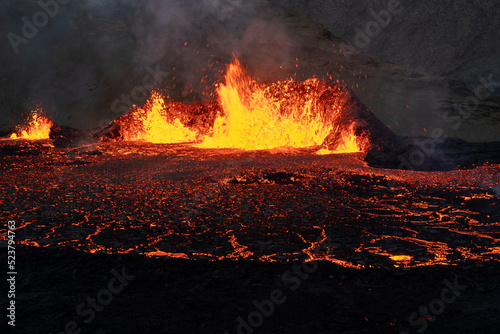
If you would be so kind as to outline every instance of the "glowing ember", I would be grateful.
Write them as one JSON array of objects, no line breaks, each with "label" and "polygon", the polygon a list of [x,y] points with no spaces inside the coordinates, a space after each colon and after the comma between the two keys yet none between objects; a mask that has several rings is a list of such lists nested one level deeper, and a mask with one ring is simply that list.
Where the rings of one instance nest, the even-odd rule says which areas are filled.
[{"label": "glowing ember", "polygon": [[[301,148],[321,145],[334,128],[334,122],[339,120],[344,111],[344,92],[339,90],[335,105],[328,105],[327,112],[325,104],[321,104],[320,101],[327,88],[320,80],[310,79],[299,85],[291,80],[279,82],[273,85],[261,85],[250,78],[239,61],[235,59],[229,66],[225,77],[225,82],[218,87],[219,103],[224,113],[216,119],[211,136],[206,136],[199,147],[210,148],[237,148],[249,150],[258,150],[285,147]],[[354,133],[342,133],[343,142],[338,149],[347,152],[360,152]]]},{"label": "glowing ember", "polygon": [[32,111],[27,125],[19,128],[16,132],[11,135],[10,139],[21,139],[36,140],[49,139],[50,130],[54,122],[46,117],[42,116],[43,112],[41,108],[39,107]]},{"label": "glowing ember", "polygon": [[197,139],[197,133],[184,126],[179,119],[174,117],[168,109],[163,98],[157,90],[152,94],[146,105],[133,111],[133,121],[125,129],[123,135],[124,139],[133,141],[140,140],[155,143],[175,143],[192,142]]}]

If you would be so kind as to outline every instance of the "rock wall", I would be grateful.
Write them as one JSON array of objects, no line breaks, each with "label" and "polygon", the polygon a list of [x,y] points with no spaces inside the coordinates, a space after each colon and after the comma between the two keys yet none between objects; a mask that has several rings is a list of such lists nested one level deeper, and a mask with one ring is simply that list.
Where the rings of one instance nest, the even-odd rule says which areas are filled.
[{"label": "rock wall", "polygon": [[[439,1],[427,0],[366,0],[356,1],[334,0],[271,0],[321,23],[334,35],[344,39],[362,51],[381,60],[394,63],[417,71],[433,75],[450,77],[465,82],[470,89],[475,89],[479,76],[494,73],[500,82],[500,22],[498,18],[500,11],[500,2],[483,0],[443,0]],[[386,11],[394,3],[399,3],[401,11],[388,17]],[[369,22],[381,22],[382,27],[378,30]],[[367,28],[373,36],[366,35]],[[369,36],[364,39],[362,35]]]}]

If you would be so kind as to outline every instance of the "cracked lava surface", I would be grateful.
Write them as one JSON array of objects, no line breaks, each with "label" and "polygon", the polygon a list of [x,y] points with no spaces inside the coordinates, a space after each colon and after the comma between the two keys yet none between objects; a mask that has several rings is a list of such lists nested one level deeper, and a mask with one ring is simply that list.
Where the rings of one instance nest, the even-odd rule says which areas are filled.
[{"label": "cracked lava surface", "polygon": [[[441,264],[452,265],[465,260],[483,261],[500,259],[499,165],[485,165],[473,169],[444,172],[419,172],[370,168],[362,161],[363,153],[316,155],[314,149],[300,149],[249,151],[234,149],[200,149],[188,144],[155,144],[140,142],[101,143],[73,149],[53,148],[49,141],[2,140],[0,144],[2,177],[0,215],[3,221],[15,219],[18,225],[16,236],[18,243],[38,247],[61,248],[67,247],[90,253],[138,253],[150,257],[171,257],[195,260],[220,260],[224,259],[275,262],[322,260],[353,268],[378,267],[411,267]],[[7,240],[3,232],[0,239]]]}]

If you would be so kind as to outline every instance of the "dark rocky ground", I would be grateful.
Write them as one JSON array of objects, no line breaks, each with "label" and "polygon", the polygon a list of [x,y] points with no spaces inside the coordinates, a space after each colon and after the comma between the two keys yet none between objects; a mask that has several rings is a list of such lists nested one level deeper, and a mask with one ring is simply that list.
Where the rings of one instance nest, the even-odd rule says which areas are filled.
[{"label": "dark rocky ground", "polygon": [[[17,287],[17,327],[11,333],[62,333],[68,322],[75,321],[84,333],[237,333],[238,317],[246,318],[257,309],[252,302],[269,300],[272,291],[279,288],[286,298],[283,304],[275,306],[274,312],[253,333],[400,333],[405,330],[412,334],[424,328],[423,321],[416,326],[409,324],[409,317],[422,306],[429,308],[429,303],[441,298],[442,291],[447,287],[445,280],[453,282],[458,276],[458,284],[465,287],[455,301],[446,305],[443,313],[428,321],[425,333],[484,333],[496,334],[500,328],[500,313],[498,280],[500,269],[498,262],[464,263],[457,266],[442,266],[405,269],[366,269],[360,270],[344,268],[331,263],[319,262],[316,269],[306,278],[300,280],[300,286],[294,291],[296,285],[284,284],[281,277],[299,263],[264,263],[249,261],[195,261],[162,258],[150,259],[137,255],[105,255],[82,253],[67,249],[44,249],[19,246],[17,253],[18,268]],[[133,278],[125,288],[88,324],[89,314],[79,315],[76,310],[77,306],[86,302],[87,297],[95,298],[101,289],[106,289],[113,276],[112,269],[121,272],[122,268]]]},{"label": "dark rocky ground", "polygon": [[[233,150],[201,150],[185,145],[156,145],[140,143],[101,143],[75,149],[59,149],[48,146],[48,142],[2,141],[0,167],[2,171],[0,220],[17,220],[16,288],[17,324],[14,333],[58,333],[77,325],[86,333],[238,333],[238,316],[255,323],[255,333],[416,333],[427,323],[426,333],[497,333],[500,328],[498,237],[500,183],[497,165],[487,164],[469,169],[444,172],[419,172],[379,169],[366,166],[359,154],[318,156],[311,150],[244,152]],[[87,298],[105,298],[114,270],[134,276],[91,321]],[[286,298],[260,326],[255,304],[275,296],[277,288]],[[456,300],[445,289],[456,277],[459,287]],[[421,306],[433,309],[439,314],[434,318],[417,315]],[[441,313],[439,299],[449,300]],[[2,233],[2,251],[6,254],[5,237]],[[6,299],[2,299],[1,309],[6,309]],[[1,290],[8,291],[4,279]],[[403,255],[406,259],[389,258]]]},{"label": "dark rocky ground", "polygon": [[457,139],[448,139],[438,138],[439,143],[428,137],[399,137],[389,145],[382,149],[378,148],[371,149],[365,157],[365,161],[373,167],[427,171],[446,170],[452,170],[458,168],[472,168],[475,166],[487,163],[491,163],[496,164],[500,163],[500,142],[476,143],[472,143]]}]

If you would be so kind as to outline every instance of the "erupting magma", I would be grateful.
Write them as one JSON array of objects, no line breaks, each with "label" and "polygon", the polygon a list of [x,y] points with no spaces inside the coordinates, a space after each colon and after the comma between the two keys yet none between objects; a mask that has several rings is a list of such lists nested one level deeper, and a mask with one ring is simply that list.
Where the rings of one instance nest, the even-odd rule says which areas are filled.
[{"label": "erupting magma", "polygon": [[137,126],[129,126],[127,131],[124,130],[123,139],[132,141],[139,140],[154,143],[179,143],[196,141],[198,136],[196,132],[184,126],[178,118],[173,118],[167,110],[165,100],[158,91],[153,91],[145,106],[134,110],[134,118],[129,122]]},{"label": "erupting magma", "polygon": [[[261,85],[250,78],[239,61],[235,59],[228,67],[225,80],[218,88],[219,104],[224,112],[216,118],[211,135],[206,136],[198,146],[206,148],[238,148],[250,150],[258,150],[285,147],[303,148],[321,145],[325,139],[333,130],[334,124],[329,124],[319,110],[318,100],[322,92],[319,86],[319,80],[313,78],[306,81],[302,92],[292,80],[280,82],[276,85]],[[359,151],[358,147],[344,147],[339,150],[348,151]],[[344,144],[357,144],[348,138],[353,134],[348,134]],[[343,105],[337,105],[332,108],[341,108]]]},{"label": "erupting magma", "polygon": [[40,106],[32,111],[27,125],[18,127],[15,133],[11,134],[10,139],[21,139],[36,140],[49,139],[50,131],[51,128],[54,123],[52,120],[46,117],[42,116],[43,112]]},{"label": "erupting magma", "polygon": [[[126,129],[123,138],[127,140],[141,140],[158,143],[196,142],[196,147],[207,148],[237,148],[247,150],[259,150],[291,147],[296,148],[319,147],[336,128],[345,110],[346,92],[340,89],[327,108],[322,100],[324,93],[331,88],[318,79],[309,79],[302,83],[288,80],[270,84],[261,84],[252,79],[246,72],[239,60],[235,59],[228,67],[223,81],[217,88],[218,104],[217,116],[210,131],[204,134],[201,128],[187,128],[175,114],[182,114],[182,105],[176,104],[167,106],[158,92],[154,92],[145,107],[136,109],[134,117],[121,126]],[[341,134],[336,152],[360,152],[362,148],[351,127]],[[130,123],[139,124],[131,127]],[[329,152],[321,149],[320,153]]]},{"label": "erupting magma", "polygon": [[[272,83],[259,83],[250,77],[237,58],[228,67],[223,80],[216,89],[218,97],[216,103],[207,104],[214,107],[210,126],[196,122],[189,122],[190,104],[165,102],[165,97],[158,91],[154,91],[145,105],[135,109],[113,122],[120,127],[120,139],[130,141],[142,141],[154,143],[192,143],[199,148],[234,148],[246,150],[255,150],[318,147],[318,155],[339,152],[360,152],[366,148],[366,140],[355,136],[353,124],[346,126],[344,117],[348,106],[349,92],[342,87],[337,87],[315,78],[298,83],[291,79]],[[22,132],[22,137],[29,139],[47,139],[53,122],[37,113],[33,114],[30,127]],[[334,145],[325,145],[325,139],[335,138]],[[13,139],[20,137],[13,134]]]}]

